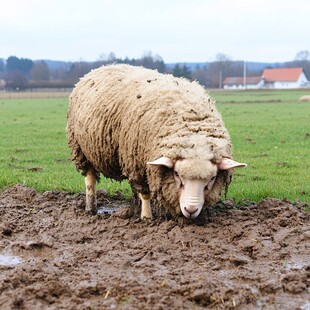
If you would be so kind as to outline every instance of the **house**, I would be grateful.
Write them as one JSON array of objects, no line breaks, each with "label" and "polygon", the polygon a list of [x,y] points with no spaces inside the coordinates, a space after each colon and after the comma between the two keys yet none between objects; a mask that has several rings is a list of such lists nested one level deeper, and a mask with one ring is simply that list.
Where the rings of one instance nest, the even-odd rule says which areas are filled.
[{"label": "house", "polygon": [[246,83],[246,88],[249,89],[256,89],[261,87],[262,80],[261,77],[246,77],[244,80],[244,77],[226,77],[224,81],[223,82],[223,88],[226,89],[244,89]]},{"label": "house", "polygon": [[264,69],[262,76],[263,83],[265,88],[283,89],[292,88],[297,88],[304,87],[309,85],[309,81],[303,69],[304,68],[277,68],[273,69]]},{"label": "house", "polygon": [[303,69],[304,68],[277,68],[273,69],[264,69],[261,77],[246,77],[245,82],[243,77],[226,77],[223,83],[223,89],[256,89],[261,88],[282,89],[299,88],[303,87],[310,86],[310,82],[307,77]]}]

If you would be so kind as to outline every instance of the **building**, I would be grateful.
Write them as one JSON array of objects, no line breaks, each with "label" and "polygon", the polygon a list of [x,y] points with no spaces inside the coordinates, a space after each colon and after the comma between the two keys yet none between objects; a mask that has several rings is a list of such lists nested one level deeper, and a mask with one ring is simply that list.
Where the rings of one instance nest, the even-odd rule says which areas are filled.
[{"label": "building", "polygon": [[265,69],[263,72],[262,77],[264,88],[284,89],[295,88],[299,88],[309,86],[309,81],[303,69],[304,68],[277,68],[273,69]]},{"label": "building", "polygon": [[261,77],[246,77],[245,79],[242,77],[226,77],[223,83],[224,90],[225,89],[244,89],[245,87],[244,88],[245,84],[247,89],[256,89],[261,87],[262,80]]},{"label": "building", "polygon": [[223,85],[224,89],[257,89],[261,88],[280,89],[285,89],[300,88],[310,86],[310,82],[303,69],[304,68],[277,68],[273,69],[264,69],[263,73],[261,77],[246,77],[245,82],[243,77],[228,77],[224,79]]}]

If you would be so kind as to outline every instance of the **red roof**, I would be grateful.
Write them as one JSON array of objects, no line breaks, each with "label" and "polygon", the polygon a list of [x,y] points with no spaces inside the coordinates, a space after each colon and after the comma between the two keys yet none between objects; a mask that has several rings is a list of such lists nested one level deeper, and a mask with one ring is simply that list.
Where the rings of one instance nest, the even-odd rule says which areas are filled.
[{"label": "red roof", "polygon": [[264,78],[266,82],[286,81],[289,82],[297,81],[303,71],[303,68],[277,68],[275,69],[266,69],[263,71],[262,78]]},{"label": "red roof", "polygon": [[[243,85],[244,83],[244,78],[242,77],[226,77],[223,83],[223,84],[228,85]],[[261,81],[261,77],[246,77],[246,84],[248,85],[252,84],[256,85],[257,84]]]}]

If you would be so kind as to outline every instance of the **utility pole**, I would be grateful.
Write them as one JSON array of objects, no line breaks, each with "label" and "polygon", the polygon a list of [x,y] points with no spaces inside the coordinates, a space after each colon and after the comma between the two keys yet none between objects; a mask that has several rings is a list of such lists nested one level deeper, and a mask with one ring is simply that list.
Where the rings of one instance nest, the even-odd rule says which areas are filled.
[{"label": "utility pole", "polygon": [[244,68],[243,73],[243,80],[244,88],[245,90],[247,86],[246,85],[246,62],[244,59],[244,66],[243,70]]},{"label": "utility pole", "polygon": [[222,86],[222,70],[220,70],[219,73],[219,87],[221,90]]}]

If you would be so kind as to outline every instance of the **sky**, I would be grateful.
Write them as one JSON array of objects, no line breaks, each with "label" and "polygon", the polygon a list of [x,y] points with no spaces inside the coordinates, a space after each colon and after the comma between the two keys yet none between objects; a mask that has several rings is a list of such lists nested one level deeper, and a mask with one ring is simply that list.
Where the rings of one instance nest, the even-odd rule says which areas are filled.
[{"label": "sky", "polygon": [[234,60],[265,62],[281,62],[293,60],[299,51],[310,50],[310,0],[159,0],[149,1],[143,0],[0,0],[0,58],[7,59],[10,55],[34,60],[45,59],[71,61],[97,61],[112,52],[119,58],[138,58],[150,52],[163,58],[165,63],[186,62],[203,62],[215,60],[217,54],[222,53]]}]

